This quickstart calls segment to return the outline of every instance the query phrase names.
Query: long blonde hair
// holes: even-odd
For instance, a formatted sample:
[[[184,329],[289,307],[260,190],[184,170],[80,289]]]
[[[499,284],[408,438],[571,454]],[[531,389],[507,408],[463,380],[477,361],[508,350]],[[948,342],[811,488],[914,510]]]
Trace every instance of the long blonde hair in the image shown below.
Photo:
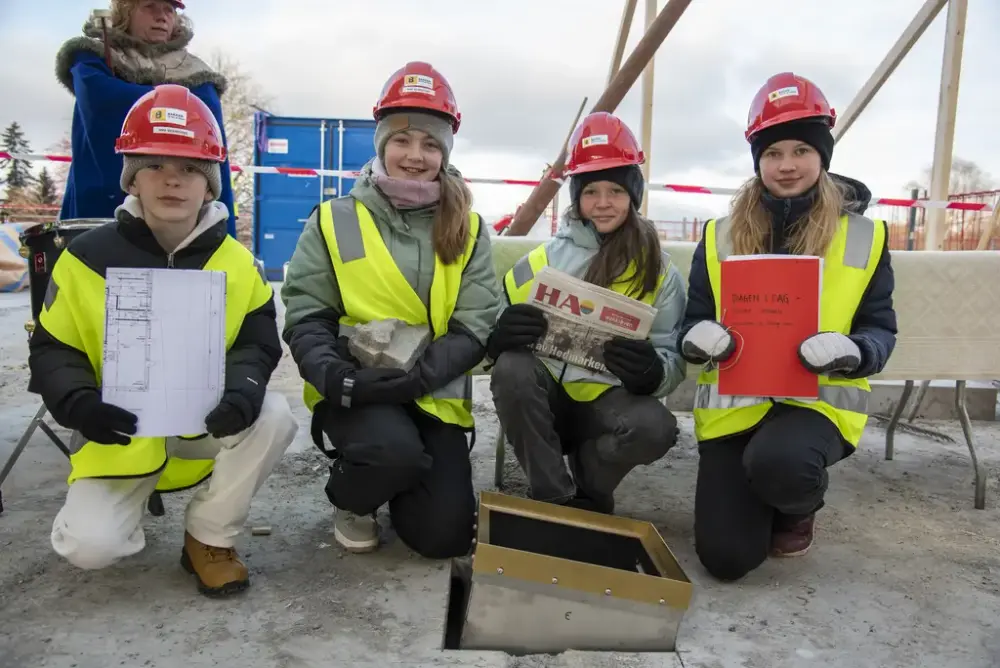
[[[440,175],[440,197],[435,216],[432,237],[434,251],[444,264],[451,264],[458,260],[464,252],[470,232],[469,218],[473,199],[472,193],[462,178],[443,169]]]
[[[822,169],[816,186],[817,194],[814,202],[808,213],[796,222],[787,240],[787,249],[790,254],[823,256],[836,233],[845,203],[844,190]],[[762,201],[765,189],[759,176],[754,176],[742,185],[732,200],[729,226],[733,252],[740,255],[758,254],[772,252],[771,242],[772,220]]]

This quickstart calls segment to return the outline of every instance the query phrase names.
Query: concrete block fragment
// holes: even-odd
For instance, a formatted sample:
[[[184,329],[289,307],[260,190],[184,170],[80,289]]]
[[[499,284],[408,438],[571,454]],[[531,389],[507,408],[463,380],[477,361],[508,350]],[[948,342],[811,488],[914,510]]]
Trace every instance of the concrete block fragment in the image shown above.
[[[353,336],[349,339],[349,350],[365,368],[397,368],[409,371],[431,340],[430,328],[424,325],[411,326],[397,319],[385,319],[356,326]]]

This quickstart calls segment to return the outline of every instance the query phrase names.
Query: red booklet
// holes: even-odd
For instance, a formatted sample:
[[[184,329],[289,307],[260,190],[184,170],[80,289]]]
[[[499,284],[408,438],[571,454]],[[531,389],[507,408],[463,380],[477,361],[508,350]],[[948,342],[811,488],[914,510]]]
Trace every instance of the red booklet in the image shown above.
[[[798,348],[802,341],[819,331],[823,263],[820,257],[785,255],[730,256],[721,265],[721,285],[722,325],[730,329],[736,343],[736,350],[730,358],[720,364],[719,395],[762,396],[780,398],[818,398],[818,376],[805,369],[798,357]]]

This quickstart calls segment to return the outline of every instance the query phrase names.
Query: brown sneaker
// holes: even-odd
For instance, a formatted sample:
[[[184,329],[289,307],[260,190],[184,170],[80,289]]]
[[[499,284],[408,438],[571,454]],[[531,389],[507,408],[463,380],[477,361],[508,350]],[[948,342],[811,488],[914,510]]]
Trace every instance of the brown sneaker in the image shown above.
[[[210,597],[223,597],[245,590],[249,585],[248,569],[240,560],[233,548],[224,548],[205,545],[186,532],[181,560],[182,567],[189,573],[195,575],[198,581],[198,590],[203,594]]]
[[[780,515],[776,517],[771,539],[771,557],[794,557],[801,556],[807,553],[813,542],[814,535],[815,513],[799,518],[785,518]]]

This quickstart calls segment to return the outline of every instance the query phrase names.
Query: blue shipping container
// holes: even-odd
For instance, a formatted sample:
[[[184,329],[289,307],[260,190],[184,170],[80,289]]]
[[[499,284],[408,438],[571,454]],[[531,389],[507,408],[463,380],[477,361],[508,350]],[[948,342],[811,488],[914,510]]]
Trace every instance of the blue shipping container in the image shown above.
[[[255,132],[254,166],[264,166],[351,171],[359,171],[374,155],[375,120],[306,118],[267,115],[259,112],[254,116]],[[313,207],[323,201],[349,193],[355,179],[326,176],[299,176],[280,174],[254,174],[253,244],[255,255],[262,260],[269,280],[281,280],[284,263],[290,260],[304,225]]]

